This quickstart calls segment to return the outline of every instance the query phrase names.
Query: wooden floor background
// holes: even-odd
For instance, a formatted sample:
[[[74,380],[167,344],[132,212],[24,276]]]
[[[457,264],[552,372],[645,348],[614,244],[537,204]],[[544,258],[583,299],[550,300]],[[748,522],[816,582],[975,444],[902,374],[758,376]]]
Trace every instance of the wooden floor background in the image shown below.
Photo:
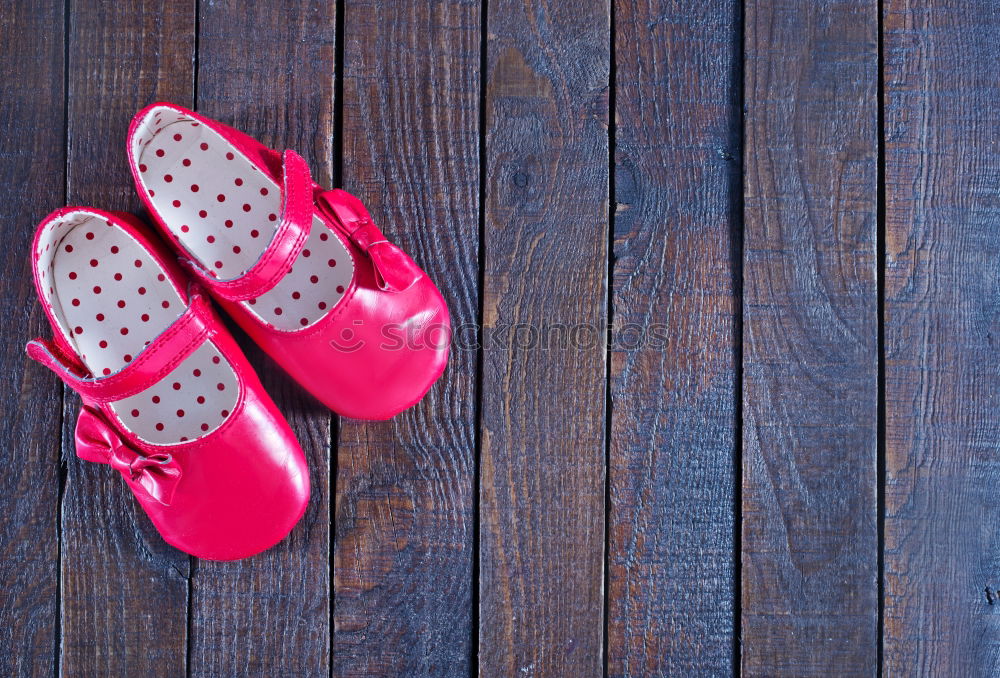
[[[1000,6],[991,0],[281,0],[241,3],[230,0],[23,0],[0,5],[0,292],[0,672],[3,676],[132,677],[459,676],[588,678],[606,676],[998,676],[1000,665],[1000,283]],[[391,238],[406,247],[444,290],[458,331],[445,377],[418,406],[386,424],[333,417],[246,341],[242,342],[306,449],[313,473],[311,507],[289,539],[261,556],[232,564],[193,560],[164,544],[113,472],[75,459],[71,432],[79,400],[22,353],[26,339],[49,332],[29,282],[28,243],[39,218],[62,204],[138,210],[123,147],[128,120],[155,99],[191,106],[271,144],[303,152],[320,182],[358,192]]]

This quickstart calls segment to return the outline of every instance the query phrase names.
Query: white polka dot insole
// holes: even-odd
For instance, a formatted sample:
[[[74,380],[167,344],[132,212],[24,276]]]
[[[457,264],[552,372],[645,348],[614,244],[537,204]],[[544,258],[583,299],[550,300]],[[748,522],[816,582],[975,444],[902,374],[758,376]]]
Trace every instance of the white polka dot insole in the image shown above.
[[[166,106],[151,110],[135,133],[132,152],[136,154],[141,177],[152,202],[173,234],[204,269],[221,280],[236,278],[254,265],[265,251],[280,221],[281,201],[280,186],[213,130]],[[342,241],[316,216],[309,237],[290,271],[274,288],[259,297],[243,302],[244,308],[264,322],[280,330],[291,331],[307,327],[324,317],[339,302],[353,277],[353,262]]]
[[[38,265],[45,299],[63,332],[94,376],[109,376],[123,368],[185,311],[185,304],[154,259],[129,234],[97,215],[83,211],[72,213],[48,225],[45,236],[39,240]],[[215,430],[233,409],[238,397],[238,383],[233,369],[211,342],[207,341],[159,382],[143,392],[110,405],[124,426],[145,441],[155,444],[171,444],[193,439]]]

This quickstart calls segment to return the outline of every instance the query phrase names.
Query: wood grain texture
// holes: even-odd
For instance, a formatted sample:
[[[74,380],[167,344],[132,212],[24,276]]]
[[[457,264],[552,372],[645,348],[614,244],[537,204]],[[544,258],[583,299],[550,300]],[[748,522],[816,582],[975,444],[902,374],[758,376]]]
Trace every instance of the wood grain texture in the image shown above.
[[[5,245],[0,254],[4,274],[0,280],[0,317],[4,318],[0,348],[0,391],[5,395],[0,410],[0,437],[4,451],[4,471],[0,478],[0,630],[0,675],[13,677],[55,676],[58,641],[58,517],[60,482],[59,418],[62,405],[62,384],[47,370],[25,358],[24,345],[29,338],[48,334],[48,324],[36,299],[28,253],[37,221],[62,202],[64,189],[64,37],[63,2],[26,3],[0,6],[0,25],[17,29],[0,30],[0,61],[3,65],[0,94],[0,184],[7,189],[0,205],[0,234]]]
[[[227,678],[238,675],[297,677],[327,676],[330,671],[330,412],[293,382],[240,332],[234,329],[264,385],[290,423],[307,457],[311,476],[311,499],[305,515],[288,538],[264,553],[246,560],[227,563],[199,561],[192,582],[192,609],[191,676]],[[252,3],[224,2],[200,3],[197,110],[247,133],[274,148],[293,148],[305,157],[317,181],[327,185],[332,173],[335,37],[335,9],[333,3],[284,1]]]
[[[742,656],[743,676],[786,676],[873,675],[877,670],[877,296],[876,273],[877,186],[877,2],[837,0],[811,3],[756,0],[745,7],[745,201],[743,413]]]
[[[63,418],[63,455],[69,462],[62,516],[62,674],[66,676],[180,676],[186,671],[187,613],[189,558],[164,542],[116,472],[76,459],[73,432],[80,399],[68,390]],[[73,2],[70,9],[68,101],[67,204],[136,211],[139,206],[126,160],[126,135],[130,119],[139,108],[161,97],[189,104],[192,91],[194,43],[194,2]]]
[[[722,676],[733,672],[734,596],[734,527],[738,279],[740,275],[741,126],[737,76],[742,63],[739,4],[730,0],[693,3],[675,0],[617,1],[615,20],[616,69],[615,196],[611,384],[608,650],[610,676]]]
[[[608,125],[610,49],[610,8],[608,2],[548,3],[528,0],[520,3],[489,3],[485,105],[486,158],[480,508],[481,512],[479,667],[481,676],[600,676],[602,672],[606,345],[608,217]]]
[[[480,3],[470,0],[436,2],[347,0],[344,19],[343,186],[362,198],[388,237],[408,251],[442,290],[458,333],[445,374],[418,405],[384,424],[342,420],[339,432],[335,553],[335,675],[342,678],[366,676],[469,676],[473,634],[472,611],[477,350],[473,344],[478,313]]]
[[[899,676],[994,676],[1000,674],[1000,559],[998,483],[1000,479],[1000,426],[995,407],[1000,397],[998,304],[1000,300],[1000,90],[994,66],[1000,61],[1000,14],[994,2],[945,3],[889,0],[886,4],[884,27],[886,239],[885,284],[886,474],[884,675]]]

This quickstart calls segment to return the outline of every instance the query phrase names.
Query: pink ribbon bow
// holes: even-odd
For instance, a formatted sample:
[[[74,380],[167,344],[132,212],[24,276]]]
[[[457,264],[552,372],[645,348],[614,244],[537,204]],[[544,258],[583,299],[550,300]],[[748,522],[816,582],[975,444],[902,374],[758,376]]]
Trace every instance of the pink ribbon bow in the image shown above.
[[[121,473],[133,491],[141,491],[163,505],[169,505],[182,475],[181,468],[170,454],[145,455],[132,448],[96,409],[85,406],[80,410],[75,433],[77,455],[86,461],[107,464]]]
[[[341,228],[354,244],[358,246],[372,261],[378,287],[387,292],[401,292],[413,285],[423,274],[410,257],[400,248],[389,241],[375,224],[362,202],[354,196],[340,189],[334,189],[320,194],[318,204],[325,213],[340,224]]]

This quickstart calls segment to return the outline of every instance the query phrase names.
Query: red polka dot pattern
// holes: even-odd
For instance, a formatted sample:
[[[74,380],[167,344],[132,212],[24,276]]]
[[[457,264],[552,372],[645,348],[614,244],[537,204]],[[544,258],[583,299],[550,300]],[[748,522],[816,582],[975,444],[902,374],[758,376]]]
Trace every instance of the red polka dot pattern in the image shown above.
[[[211,343],[205,343],[154,387],[140,394],[115,403],[113,407],[124,425],[132,428],[149,442],[164,444],[199,438],[222,424],[235,406],[238,389],[235,375],[227,362],[214,363],[213,359],[221,357],[218,351]],[[148,422],[162,423],[165,427],[149,429]],[[223,384],[224,388],[219,390],[216,384]]]
[[[85,211],[70,213],[51,225],[39,240],[38,263],[40,277],[53,282],[44,298],[62,332],[93,375],[111,376],[139,356],[145,346],[177,319],[186,306],[152,257],[120,227],[93,229],[98,217]],[[173,369],[165,378],[147,390],[109,405],[124,427],[149,444],[168,445],[198,437],[216,429],[234,409],[239,390],[236,374],[209,340]]]
[[[133,161],[150,167],[141,178],[152,203],[176,238],[216,279],[227,280],[239,277],[261,257],[280,221],[281,186],[212,130],[167,107],[155,108],[141,125],[132,142]],[[352,259],[339,235],[316,216],[308,240],[288,274],[271,290],[259,298],[243,302],[244,308],[262,321],[284,331],[296,331],[323,319],[349,291],[354,272]],[[158,113],[163,123],[152,123]],[[180,134],[182,139],[176,142],[171,135]]]

